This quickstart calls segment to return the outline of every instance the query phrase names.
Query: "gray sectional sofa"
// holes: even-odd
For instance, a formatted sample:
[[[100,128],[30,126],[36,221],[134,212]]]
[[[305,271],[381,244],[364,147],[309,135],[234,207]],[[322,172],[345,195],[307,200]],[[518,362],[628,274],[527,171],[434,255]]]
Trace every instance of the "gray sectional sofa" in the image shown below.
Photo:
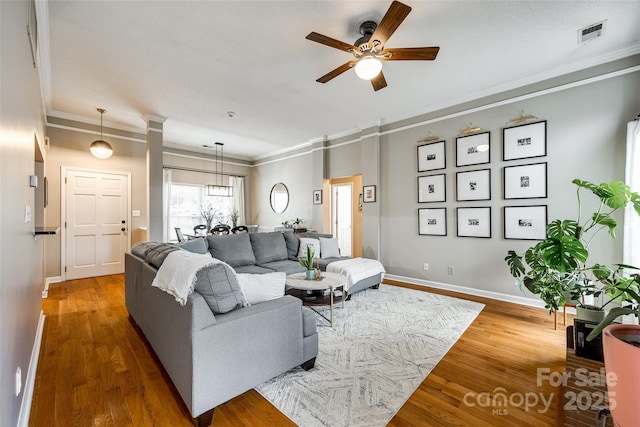
[[[194,425],[210,425],[215,407],[290,369],[300,366],[307,370],[313,367],[318,350],[318,339],[315,314],[302,304],[300,300],[289,295],[250,306],[243,306],[236,277],[231,268],[222,263],[204,268],[197,273],[195,289],[189,296],[184,306],[180,305],[173,296],[151,285],[159,268],[169,252],[183,249],[198,253],[208,249],[205,239],[187,242],[181,249],[174,245],[147,242],[133,247],[131,253],[125,254],[125,303],[132,319],[147,339],[182,398],[192,416]]]
[[[200,238],[178,244],[144,242],[134,246],[131,253],[125,254],[125,303],[132,319],[138,326],[158,357],[192,415],[195,424],[209,425],[215,407],[269,379],[300,365],[305,369],[313,368],[318,350],[318,338],[315,314],[298,299],[288,295],[251,306],[243,306],[236,273],[269,273],[275,271],[291,274],[306,271],[297,261],[300,239],[295,233],[274,232],[241,234]],[[215,258],[225,262],[204,268],[197,273],[194,292],[190,294],[184,307],[176,302],[173,296],[151,285],[158,270],[170,252],[181,249],[203,254],[208,252]],[[368,287],[377,287],[383,276],[375,274],[352,285],[348,291],[349,295]],[[319,260],[320,270],[326,270],[327,264],[344,258],[325,258]],[[316,238],[329,236],[308,233],[306,237]]]

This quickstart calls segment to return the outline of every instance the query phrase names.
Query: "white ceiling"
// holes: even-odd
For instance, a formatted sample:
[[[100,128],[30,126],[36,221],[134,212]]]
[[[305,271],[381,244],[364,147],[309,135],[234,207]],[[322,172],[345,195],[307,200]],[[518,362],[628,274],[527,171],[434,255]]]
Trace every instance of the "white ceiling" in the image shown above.
[[[350,59],[349,54],[304,39],[311,30],[352,44],[360,35],[356,32],[361,21],[380,20],[392,1],[64,1],[48,1],[50,64],[44,64],[45,101],[48,114],[99,124],[98,106],[106,109],[105,126],[142,131],[146,128],[143,113],[166,116],[164,146],[202,151],[202,144],[225,143],[225,154],[255,160],[320,138],[352,131],[379,122],[390,122],[631,55],[640,53],[640,1],[442,1],[402,0],[414,9],[388,42],[387,47],[441,46],[437,61],[408,61],[384,62],[384,72],[389,87],[374,93],[370,83],[359,79],[350,70],[324,85],[314,80]],[[577,29],[607,19],[605,36],[578,46]]]

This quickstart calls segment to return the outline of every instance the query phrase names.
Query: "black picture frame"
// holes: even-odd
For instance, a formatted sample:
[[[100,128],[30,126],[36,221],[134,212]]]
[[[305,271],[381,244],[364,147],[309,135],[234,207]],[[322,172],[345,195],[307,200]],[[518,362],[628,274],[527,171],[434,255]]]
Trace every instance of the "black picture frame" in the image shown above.
[[[491,169],[481,169],[479,170],[475,170],[456,173],[456,201],[474,201],[491,200]]]
[[[417,146],[417,165],[418,173],[436,170],[446,169],[446,142],[443,140]]]
[[[374,185],[370,185],[366,186],[363,186],[363,202],[366,203],[372,203],[376,202],[376,186]]]
[[[457,236],[460,237],[487,238],[491,238],[491,207],[456,207]]]
[[[445,208],[418,208],[418,235],[443,236],[447,235],[446,213],[447,209]]]
[[[522,240],[544,240],[548,236],[546,231],[548,222],[547,205],[527,205],[525,206],[504,206],[504,228],[503,230],[505,239]]]
[[[519,159],[542,157],[547,156],[547,120],[532,123],[522,124],[503,128],[503,161],[507,161]]]
[[[456,167],[484,164],[490,163],[490,132],[486,131],[469,135],[461,136],[456,138]]]
[[[505,166],[503,169],[503,195],[505,200],[514,199],[522,199],[547,198],[547,163],[544,162],[513,166]]]
[[[446,202],[446,174],[437,174],[435,175],[421,176],[417,178],[418,182],[417,188],[418,192],[418,203]]]
[[[314,190],[313,193],[313,203],[314,205],[318,205],[322,204],[322,190]]]

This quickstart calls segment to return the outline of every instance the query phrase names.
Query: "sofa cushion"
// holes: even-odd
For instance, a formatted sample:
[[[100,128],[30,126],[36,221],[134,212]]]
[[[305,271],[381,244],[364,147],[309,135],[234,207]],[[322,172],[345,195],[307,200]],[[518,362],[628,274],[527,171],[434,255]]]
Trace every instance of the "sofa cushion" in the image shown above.
[[[312,238],[306,238],[302,237],[304,238],[300,238],[300,242],[298,256],[300,258],[306,258],[307,254],[307,246],[310,246],[313,253],[314,258],[318,258],[320,255],[320,243],[318,239]]]
[[[211,235],[207,236],[209,251],[212,257],[223,261],[235,268],[240,266],[255,265],[255,258],[250,241],[249,234],[237,234],[233,235]]]
[[[251,244],[255,258],[255,264],[262,265],[273,261],[286,260],[288,256],[287,252],[287,248],[283,234],[280,232],[271,232],[269,233],[255,233],[249,234]]]
[[[299,249],[300,241],[298,236],[294,233],[283,233],[287,249],[288,260],[297,261],[297,257]]]
[[[263,274],[238,274],[238,281],[243,294],[249,304],[258,304],[270,300],[282,297],[284,295],[286,274],[279,272],[272,272]]]
[[[213,313],[218,314],[226,313],[234,309],[242,307],[244,305],[239,284],[233,272],[230,267],[223,264],[217,264],[204,268],[197,272],[194,291],[200,293]]]
[[[245,266],[235,267],[233,268],[236,273],[241,274],[239,273],[260,274],[275,272],[273,271],[275,270],[255,265],[247,265],[249,266]]]
[[[278,260],[280,261],[275,261],[268,263],[260,265],[263,267],[268,268],[275,271],[282,272],[286,273],[287,275],[307,271],[298,261],[284,260]]]
[[[177,243],[174,245],[183,249],[191,252],[200,254],[204,254],[208,253],[208,248],[206,239],[202,238],[198,238],[194,239],[181,242]]]
[[[146,253],[146,261],[151,265],[157,269],[159,269],[162,264],[169,253],[180,249],[173,244],[163,243],[159,243],[153,247],[148,249]]]
[[[340,253],[339,249],[338,240],[337,238],[327,238],[319,237],[320,245],[320,258],[333,258],[340,257]]]

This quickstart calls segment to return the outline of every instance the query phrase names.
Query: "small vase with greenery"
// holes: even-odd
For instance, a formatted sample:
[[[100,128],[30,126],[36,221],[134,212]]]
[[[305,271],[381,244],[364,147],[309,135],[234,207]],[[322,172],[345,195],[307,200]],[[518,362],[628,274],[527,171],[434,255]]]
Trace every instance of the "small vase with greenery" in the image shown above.
[[[547,238],[526,250],[522,256],[511,249],[505,258],[511,273],[518,281],[518,285],[540,296],[551,313],[557,310],[569,300],[577,302],[579,306],[584,306],[586,296],[600,297],[603,292],[613,300],[624,300],[626,294],[621,292],[622,287],[629,282],[623,282],[623,271],[627,266],[616,264],[614,268],[598,263],[588,264],[589,247],[594,237],[602,230],[607,230],[611,238],[615,238],[616,221],[613,217],[614,213],[631,203],[636,213],[640,216],[640,196],[621,181],[598,184],[575,179],[571,182],[577,186],[578,215],[576,219],[553,220],[547,227]],[[580,193],[581,189],[590,190],[600,201],[598,209],[584,220],[582,218]],[[603,305],[595,308],[602,309]]]
[[[205,206],[207,207],[201,208],[201,215],[205,221],[206,223],[207,229],[207,233],[212,227],[212,223],[214,219],[218,214],[218,212],[214,208],[209,205]]]
[[[313,265],[314,263],[314,253],[311,246],[306,246],[306,258],[298,258],[299,263],[306,269],[306,278],[311,280],[316,278],[316,272]]]

